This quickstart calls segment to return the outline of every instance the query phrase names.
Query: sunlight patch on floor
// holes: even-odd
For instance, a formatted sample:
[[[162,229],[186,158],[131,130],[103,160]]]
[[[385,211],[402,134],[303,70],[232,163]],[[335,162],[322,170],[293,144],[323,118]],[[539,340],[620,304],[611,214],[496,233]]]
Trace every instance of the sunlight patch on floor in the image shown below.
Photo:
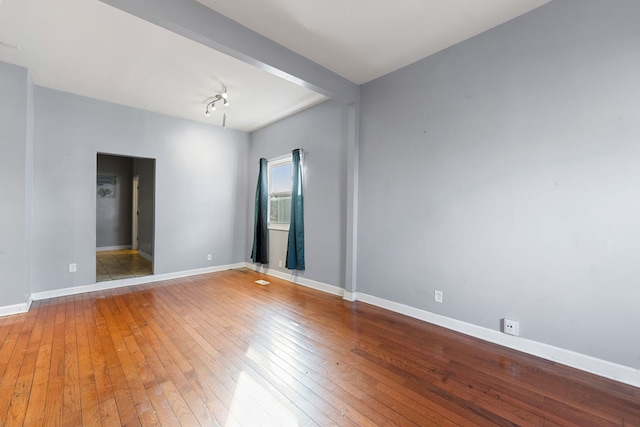
[[[241,372],[238,379],[230,411],[230,415],[237,420],[246,419],[246,412],[251,411],[250,415],[256,419],[259,425],[263,426],[286,427],[284,426],[299,427],[297,417],[293,414],[273,395],[245,372]],[[237,424],[233,421],[225,423],[227,427]],[[255,411],[251,410],[255,407]]]

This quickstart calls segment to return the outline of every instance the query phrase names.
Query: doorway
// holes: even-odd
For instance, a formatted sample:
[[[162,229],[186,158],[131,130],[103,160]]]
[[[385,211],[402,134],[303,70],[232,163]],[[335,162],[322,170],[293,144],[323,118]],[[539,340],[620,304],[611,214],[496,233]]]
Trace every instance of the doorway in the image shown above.
[[[152,275],[154,270],[153,261],[154,246],[155,188],[155,159],[138,158],[102,153],[97,153],[96,225],[96,282],[116,280]]]

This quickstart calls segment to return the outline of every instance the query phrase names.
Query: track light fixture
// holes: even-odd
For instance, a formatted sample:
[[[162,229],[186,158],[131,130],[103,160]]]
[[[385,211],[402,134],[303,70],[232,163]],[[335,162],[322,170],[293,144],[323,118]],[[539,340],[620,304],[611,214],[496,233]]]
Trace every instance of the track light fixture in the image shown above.
[[[223,89],[222,93],[216,94],[213,96],[211,101],[207,104],[205,112],[205,116],[209,117],[211,112],[216,110],[216,102],[222,102],[224,109],[222,122],[222,126],[226,129],[226,109],[229,105],[227,89],[223,84]]]

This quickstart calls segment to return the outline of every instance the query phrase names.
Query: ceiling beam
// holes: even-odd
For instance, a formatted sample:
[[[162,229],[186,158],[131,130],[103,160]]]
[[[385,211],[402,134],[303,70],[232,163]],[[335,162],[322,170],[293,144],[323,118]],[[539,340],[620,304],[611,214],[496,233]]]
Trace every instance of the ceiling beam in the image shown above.
[[[107,4],[240,60],[272,74],[336,100],[349,104],[357,102],[359,93],[359,86],[331,71],[209,8],[194,0],[99,0]]]

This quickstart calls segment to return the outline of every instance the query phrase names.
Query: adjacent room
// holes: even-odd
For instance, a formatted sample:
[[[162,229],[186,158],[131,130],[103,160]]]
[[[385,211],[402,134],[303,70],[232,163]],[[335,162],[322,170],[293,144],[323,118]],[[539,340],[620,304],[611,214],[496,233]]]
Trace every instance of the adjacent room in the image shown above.
[[[640,119],[638,73],[640,69],[640,3],[633,0],[532,0],[352,2],[297,2],[293,0],[1,0],[0,7],[0,425],[210,425],[233,426],[495,425],[640,426],[640,309]]]
[[[153,229],[154,203],[153,196],[155,163],[153,159],[142,159],[98,153],[97,158],[96,197],[96,282],[153,275]]]

